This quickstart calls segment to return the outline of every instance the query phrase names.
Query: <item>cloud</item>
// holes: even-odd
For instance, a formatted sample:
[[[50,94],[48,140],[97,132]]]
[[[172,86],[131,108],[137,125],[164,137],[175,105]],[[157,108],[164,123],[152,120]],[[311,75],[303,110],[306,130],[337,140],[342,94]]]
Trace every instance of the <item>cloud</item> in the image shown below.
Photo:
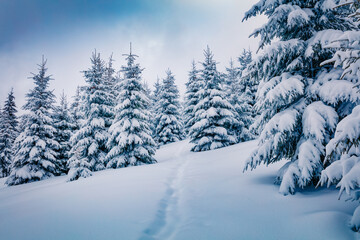
[[[18,26],[19,31],[18,35],[10,37],[0,47],[0,80],[2,84],[0,91],[0,103],[4,100],[9,90],[13,85],[18,106],[22,106],[25,102],[24,96],[32,86],[32,81],[28,79],[30,72],[35,72],[43,54],[48,60],[49,73],[56,79],[50,84],[58,97],[64,88],[69,97],[74,94],[77,85],[85,84],[81,72],[89,67],[91,52],[96,48],[105,60],[113,53],[116,61],[115,66],[118,70],[124,62],[123,54],[129,51],[129,42],[133,42],[134,52],[140,56],[138,60],[144,69],[143,78],[152,86],[157,77],[165,77],[165,71],[168,67],[174,72],[180,91],[184,94],[187,75],[192,59],[200,62],[203,58],[203,50],[208,43],[215,54],[215,58],[219,63],[219,69],[223,70],[231,57],[236,58],[244,47],[256,50],[258,42],[247,38],[256,26],[263,24],[264,18],[254,19],[242,24],[243,12],[247,11],[256,1],[214,0],[207,1],[201,0],[148,1],[144,0],[129,1],[120,1],[121,4],[114,4],[119,1],[109,1],[108,5],[104,6],[102,12],[92,18],[91,14],[97,5],[92,1],[74,1],[79,4],[75,6],[66,1],[56,1],[54,6],[48,1],[36,1],[48,4],[47,9],[59,8],[62,13],[57,19],[50,18],[48,29],[42,29],[46,24],[42,19],[35,31],[26,33],[20,32],[23,27]],[[39,10],[40,6],[36,4],[29,9],[40,11],[44,19],[48,19],[47,14],[52,13],[43,13],[44,9]],[[79,3],[88,3],[86,9],[76,15],[76,11],[83,5]],[[59,2],[66,2],[64,7]],[[71,11],[65,14],[65,10]],[[22,9],[19,14],[26,10]]]

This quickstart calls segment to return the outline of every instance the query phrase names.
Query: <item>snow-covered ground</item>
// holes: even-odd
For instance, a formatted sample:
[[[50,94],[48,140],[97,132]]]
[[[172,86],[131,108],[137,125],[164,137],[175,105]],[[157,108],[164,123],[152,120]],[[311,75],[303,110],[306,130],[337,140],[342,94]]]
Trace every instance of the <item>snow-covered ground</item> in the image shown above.
[[[268,167],[262,166],[251,172],[242,173],[244,161],[256,146],[256,141],[248,142],[217,150],[200,153],[191,153],[188,140],[163,146],[157,153],[158,164],[97,172],[92,177],[72,182],[66,182],[66,177],[59,177],[39,182],[11,187],[3,186],[5,179],[0,179],[0,239],[5,240],[22,239],[51,240],[86,239],[119,239],[124,240],[139,239],[143,240],[150,239],[206,240],[217,239],[221,240],[256,239],[327,239],[356,239],[356,235],[347,226],[356,204],[337,200],[338,192],[333,189],[306,189],[291,196],[284,196],[278,193],[278,186],[273,184],[275,173],[282,163],[274,164]]]

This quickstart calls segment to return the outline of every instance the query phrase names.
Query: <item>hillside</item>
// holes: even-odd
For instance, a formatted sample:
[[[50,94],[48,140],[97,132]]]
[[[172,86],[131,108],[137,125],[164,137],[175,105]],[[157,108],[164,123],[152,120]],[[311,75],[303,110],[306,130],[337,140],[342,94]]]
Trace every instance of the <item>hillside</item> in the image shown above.
[[[19,239],[24,240],[89,239],[193,239],[197,240],[254,239],[355,239],[355,235],[347,226],[356,204],[337,200],[337,190],[324,188],[316,191],[310,188],[286,197],[278,193],[278,186],[273,184],[275,174],[282,162],[266,167],[262,166],[251,172],[242,173],[244,162],[256,145],[256,141],[248,142],[217,150],[200,153],[191,153],[188,140],[163,146],[156,154],[157,164],[97,172],[92,177],[73,182],[66,182],[66,177],[58,177],[38,182],[10,187],[3,186],[5,179],[1,179],[0,198],[0,239],[9,240]]]

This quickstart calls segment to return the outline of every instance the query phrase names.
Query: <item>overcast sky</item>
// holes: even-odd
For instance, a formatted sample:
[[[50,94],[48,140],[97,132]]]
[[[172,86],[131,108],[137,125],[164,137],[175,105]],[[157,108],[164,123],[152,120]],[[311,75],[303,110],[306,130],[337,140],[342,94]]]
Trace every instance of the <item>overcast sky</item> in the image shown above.
[[[138,61],[144,69],[143,78],[152,87],[157,77],[164,78],[166,69],[170,68],[174,73],[179,90],[183,94],[185,90],[185,84],[192,59],[203,61],[203,50],[208,44],[212,50],[219,65],[218,69],[222,71],[228,63],[231,57],[235,59],[244,48],[257,51],[258,41],[248,37],[253,30],[263,24],[264,18],[258,18],[242,23],[243,14],[258,0],[111,0],[102,1],[88,0],[0,0],[0,79],[1,83],[0,94],[0,101],[2,105],[9,90],[14,87],[18,109],[25,103],[25,95],[33,85],[30,72],[37,73],[37,64],[41,62],[42,54],[48,59],[48,72],[55,78],[51,83],[51,88],[57,96],[64,90],[69,99],[75,92],[76,86],[84,84],[84,80],[81,71],[87,69],[90,65],[90,56],[94,49],[101,53],[102,58],[107,59],[113,52],[117,71],[124,62],[123,54],[129,52],[129,41],[133,46],[133,52],[139,56]]]

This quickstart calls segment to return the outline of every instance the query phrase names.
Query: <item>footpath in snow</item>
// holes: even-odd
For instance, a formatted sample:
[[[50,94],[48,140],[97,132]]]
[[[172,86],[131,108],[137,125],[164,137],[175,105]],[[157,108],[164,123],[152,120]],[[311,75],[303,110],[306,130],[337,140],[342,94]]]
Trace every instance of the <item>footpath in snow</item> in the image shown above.
[[[242,172],[244,161],[256,146],[256,141],[248,142],[217,150],[200,153],[191,153],[188,140],[163,146],[156,154],[157,164],[113,170],[107,170],[96,173],[92,177],[72,182],[66,182],[66,177],[59,177],[39,182],[11,187],[3,186],[5,179],[1,179],[0,198],[0,240],[87,239],[121,239],[148,240],[155,239],[200,240],[277,239],[315,239],[338,240],[355,239],[359,237],[346,226],[357,204],[337,200],[338,192],[333,189],[306,189],[291,196],[283,196],[278,193],[278,186],[273,184],[276,173],[282,163],[272,165],[268,167],[262,166],[251,172]]]

